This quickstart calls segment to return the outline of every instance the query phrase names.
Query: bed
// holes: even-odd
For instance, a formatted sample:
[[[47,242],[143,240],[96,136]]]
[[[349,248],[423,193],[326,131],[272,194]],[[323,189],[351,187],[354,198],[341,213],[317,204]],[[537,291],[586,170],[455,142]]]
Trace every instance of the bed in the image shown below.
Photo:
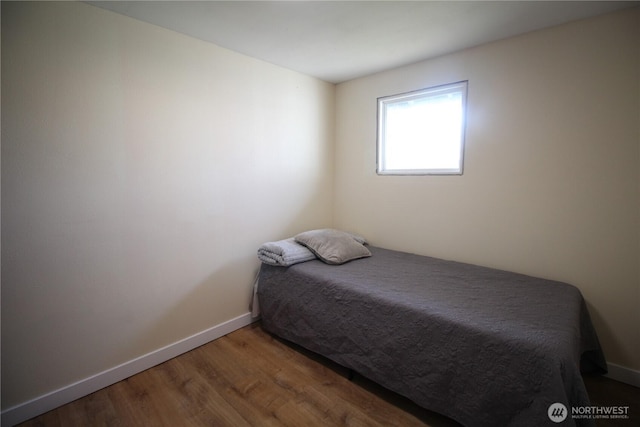
[[[257,290],[263,326],[269,332],[324,356],[366,377],[430,410],[441,413],[466,426],[532,426],[555,425],[549,411],[550,405],[561,402],[567,409],[565,425],[590,425],[593,420],[571,418],[571,407],[590,405],[580,371],[606,372],[606,363],[582,295],[576,287],[567,284],[489,268],[368,246],[371,255],[338,265],[330,265],[317,258],[284,267],[263,263],[259,273]]]

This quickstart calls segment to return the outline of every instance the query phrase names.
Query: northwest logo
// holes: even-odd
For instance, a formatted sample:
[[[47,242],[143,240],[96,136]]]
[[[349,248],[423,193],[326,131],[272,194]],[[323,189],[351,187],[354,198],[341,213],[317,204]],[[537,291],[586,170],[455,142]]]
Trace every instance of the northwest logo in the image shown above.
[[[550,405],[548,409],[548,416],[551,421],[555,423],[559,423],[564,421],[568,415],[568,411],[565,405],[557,402]]]

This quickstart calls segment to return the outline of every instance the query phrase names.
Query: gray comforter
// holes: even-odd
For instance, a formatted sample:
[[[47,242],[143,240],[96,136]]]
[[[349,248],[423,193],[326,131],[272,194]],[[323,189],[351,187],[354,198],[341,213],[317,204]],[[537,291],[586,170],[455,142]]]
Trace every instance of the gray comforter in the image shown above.
[[[581,375],[581,369],[606,371],[606,363],[580,291],[571,285],[493,269],[388,250],[369,246],[373,256],[333,267],[316,260],[287,267],[276,267],[263,264],[260,272],[258,294],[261,306],[263,327],[274,334],[301,345],[361,374],[431,410],[444,414],[467,426],[532,426],[555,425],[548,416],[548,407],[557,402],[565,405],[570,413],[562,425],[593,424],[592,420],[571,419],[571,406],[589,406],[589,401]]]

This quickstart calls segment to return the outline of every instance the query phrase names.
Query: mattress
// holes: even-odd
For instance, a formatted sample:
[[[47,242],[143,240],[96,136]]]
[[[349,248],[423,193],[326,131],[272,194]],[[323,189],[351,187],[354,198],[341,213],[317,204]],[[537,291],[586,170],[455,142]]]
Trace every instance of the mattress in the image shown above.
[[[258,289],[263,327],[270,332],[320,354],[412,400],[423,407],[443,414],[467,426],[531,426],[556,425],[547,413],[551,404],[562,403],[570,413],[563,425],[590,425],[594,420],[571,419],[571,407],[590,406],[580,370],[606,372],[605,360],[581,292],[573,285],[494,269],[369,246],[372,256],[340,265],[327,265],[316,259],[284,268],[262,264]]]

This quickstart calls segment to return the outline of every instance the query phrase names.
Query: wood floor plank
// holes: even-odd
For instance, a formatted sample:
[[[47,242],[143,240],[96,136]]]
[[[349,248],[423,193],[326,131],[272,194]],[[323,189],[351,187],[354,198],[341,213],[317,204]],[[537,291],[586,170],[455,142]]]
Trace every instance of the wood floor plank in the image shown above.
[[[598,427],[628,427],[640,425],[640,388],[635,387],[628,384],[622,383],[600,375],[586,375],[583,377],[589,394],[591,405],[603,407],[629,407],[629,419],[609,419],[603,418],[595,420]]]
[[[271,390],[265,390],[265,383],[258,377],[258,373],[249,368],[244,369],[241,363],[231,354],[224,350],[226,341],[224,337],[216,341],[215,346],[207,345],[204,351],[193,351],[189,356],[193,361],[194,366],[210,383],[215,383],[221,397],[240,414],[241,414],[250,425],[279,425],[274,416],[276,410],[292,397],[285,395],[279,391]]]
[[[455,421],[417,406],[408,400],[358,375],[351,381],[347,380],[348,371],[327,359],[268,334],[257,324],[253,324],[90,395],[23,423],[23,427],[44,426],[48,427],[87,426],[189,426],[243,427],[247,426],[272,427],[312,427],[335,426],[366,427],[387,426],[420,427],[449,427],[460,426]],[[585,378],[593,405],[632,405],[632,414],[637,422],[640,390],[603,377]],[[598,427],[626,426],[625,420],[597,420]]]
[[[158,388],[155,371],[148,370],[118,383],[118,386],[110,396],[118,410],[126,419],[131,420],[133,425],[141,425],[146,422],[155,426],[170,426],[174,414],[171,407],[164,403],[167,401],[165,393],[157,393]]]
[[[249,353],[257,352],[263,355],[259,362],[263,369],[269,369],[268,366],[272,366],[271,370],[279,370],[283,365],[283,359],[287,360],[294,369],[302,373],[304,377],[301,381],[314,384],[316,388],[333,399],[332,405],[338,405],[342,402],[349,402],[349,411],[354,412],[361,412],[360,417],[368,419],[368,425],[384,425],[425,426],[424,421],[411,412],[403,411],[381,411],[377,409],[389,404],[377,395],[362,387],[352,387],[353,383],[347,379],[348,370],[338,365],[298,347],[286,344],[268,334],[261,328],[244,328],[240,334],[233,334],[232,340],[242,341],[241,348],[250,349]],[[420,409],[416,411],[425,419],[438,425],[458,425],[449,419],[425,410]],[[394,396],[398,402],[402,402],[417,409],[417,406],[379,387],[373,387],[387,396]],[[358,377],[358,382],[372,384],[364,379]],[[273,348],[277,351],[269,351]]]
[[[248,355],[257,353],[262,355],[261,360],[250,362],[259,366],[261,370],[269,374],[277,386],[291,392],[292,398],[288,404],[297,404],[297,411],[303,411],[326,426],[330,419],[330,425],[373,425],[377,424],[367,414],[351,404],[346,409],[345,401],[341,398],[340,393],[345,387],[352,388],[347,380],[320,363],[307,359],[294,350],[280,343],[276,345],[271,337],[266,334],[260,329],[246,329],[243,334],[235,335],[229,339],[235,345],[236,355],[239,359],[246,359]],[[351,418],[363,420],[360,424],[343,424],[348,417],[347,412],[354,414]],[[305,364],[301,365],[297,357],[305,358]],[[311,387],[306,384],[319,384],[322,388]]]
[[[106,393],[93,393],[77,403],[82,406],[82,411],[78,411],[74,410],[70,407],[63,407],[59,417],[61,426],[70,425],[91,425],[95,423],[99,425],[120,426],[122,425],[119,420],[115,409],[111,400]]]
[[[165,404],[171,406],[176,416],[183,425],[230,425],[245,426],[249,425],[237,411],[222,398],[215,385],[202,376],[192,365],[188,363],[188,359],[175,358],[160,366],[161,369],[155,370],[159,376],[155,382],[157,387],[162,387],[166,392],[166,400]]]

